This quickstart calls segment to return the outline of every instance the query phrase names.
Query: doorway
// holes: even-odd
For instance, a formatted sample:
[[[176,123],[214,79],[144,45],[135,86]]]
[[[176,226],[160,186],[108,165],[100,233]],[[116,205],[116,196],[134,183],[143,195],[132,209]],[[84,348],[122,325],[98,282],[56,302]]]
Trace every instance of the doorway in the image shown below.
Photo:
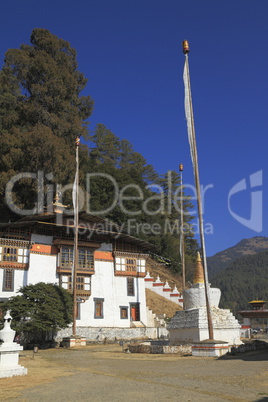
[[[130,303],[130,319],[133,321],[140,321],[140,308],[139,303]]]

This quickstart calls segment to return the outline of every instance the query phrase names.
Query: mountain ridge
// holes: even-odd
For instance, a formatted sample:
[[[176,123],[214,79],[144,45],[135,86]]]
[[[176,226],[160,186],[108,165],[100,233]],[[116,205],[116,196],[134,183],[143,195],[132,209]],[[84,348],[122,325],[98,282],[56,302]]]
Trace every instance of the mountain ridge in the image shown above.
[[[235,313],[242,309],[250,308],[248,304],[251,300],[268,300],[268,275],[267,271],[268,263],[268,249],[261,252],[252,254],[246,254],[235,260],[225,269],[212,278],[211,282],[212,286],[220,289],[222,294],[220,304],[221,308],[230,308]]]
[[[213,256],[207,258],[208,274],[210,278],[212,278],[225,269],[237,259],[247,255],[253,255],[263,251],[268,250],[268,237],[262,236],[256,236],[252,238],[243,239],[235,245],[231,247],[217,253]]]

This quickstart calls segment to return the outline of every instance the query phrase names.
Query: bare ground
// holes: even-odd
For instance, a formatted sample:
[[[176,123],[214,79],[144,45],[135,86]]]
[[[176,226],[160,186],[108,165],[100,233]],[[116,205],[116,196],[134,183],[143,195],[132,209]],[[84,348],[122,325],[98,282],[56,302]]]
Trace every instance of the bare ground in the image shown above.
[[[117,345],[91,345],[83,348],[67,349],[52,349],[40,351],[33,357],[33,352],[23,352],[19,363],[28,368],[28,376],[0,379],[0,401],[7,401],[80,401],[161,401],[165,400],[176,401],[268,401],[268,350],[264,351],[254,352],[236,357],[231,356],[219,359],[213,358],[195,358],[191,356],[131,354],[123,353],[121,346]]]

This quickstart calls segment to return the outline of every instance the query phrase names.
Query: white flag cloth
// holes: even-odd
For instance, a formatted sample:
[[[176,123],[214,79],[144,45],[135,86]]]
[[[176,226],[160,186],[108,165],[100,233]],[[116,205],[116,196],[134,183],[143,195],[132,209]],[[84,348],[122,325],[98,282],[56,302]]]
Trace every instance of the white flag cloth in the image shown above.
[[[76,157],[76,171],[75,178],[73,186],[72,197],[73,202],[74,214],[75,216],[76,207],[77,207],[76,203],[77,197],[76,191],[77,192],[78,173],[78,163],[79,165],[78,156],[78,150],[77,148]]]
[[[73,204],[74,214],[75,216],[76,206],[76,199],[77,199],[76,195],[77,187],[78,175],[78,171],[76,171],[75,178],[73,185],[72,196]]]
[[[181,230],[180,235],[180,246],[179,250],[181,259],[182,261],[183,254],[182,249],[183,243],[184,239],[183,241],[183,235]]]
[[[77,148],[76,157],[76,171],[75,178],[73,186],[72,197],[74,212],[74,234],[77,229],[78,222],[77,221],[77,208],[79,208],[79,206],[77,202],[78,198],[77,194],[78,188],[77,190],[78,184],[79,165],[78,156],[78,150]],[[72,271],[73,285],[73,289],[74,287],[74,274],[75,254],[75,250],[73,250],[73,258]]]
[[[194,131],[192,116],[192,105],[191,94],[190,83],[189,70],[188,63],[188,59],[186,56],[185,62],[183,76],[185,92],[185,97],[184,101],[185,107],[185,112],[187,123],[188,139],[189,141],[191,157],[193,165],[195,166],[194,147],[195,136]]]

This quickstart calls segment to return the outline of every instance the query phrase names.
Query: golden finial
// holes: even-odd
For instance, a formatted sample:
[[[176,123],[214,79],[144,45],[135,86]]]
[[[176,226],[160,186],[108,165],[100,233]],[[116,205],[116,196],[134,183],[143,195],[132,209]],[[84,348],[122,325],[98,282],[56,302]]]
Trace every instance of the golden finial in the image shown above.
[[[80,145],[80,137],[77,136],[75,141],[75,145],[78,146]]]
[[[200,283],[204,283],[204,272],[202,263],[201,259],[200,254],[201,253],[197,252],[196,266],[194,275],[194,279],[193,283],[195,284]]]
[[[183,48],[183,52],[184,54],[188,54],[190,52],[189,45],[188,41],[186,40],[185,39],[182,43]]]

